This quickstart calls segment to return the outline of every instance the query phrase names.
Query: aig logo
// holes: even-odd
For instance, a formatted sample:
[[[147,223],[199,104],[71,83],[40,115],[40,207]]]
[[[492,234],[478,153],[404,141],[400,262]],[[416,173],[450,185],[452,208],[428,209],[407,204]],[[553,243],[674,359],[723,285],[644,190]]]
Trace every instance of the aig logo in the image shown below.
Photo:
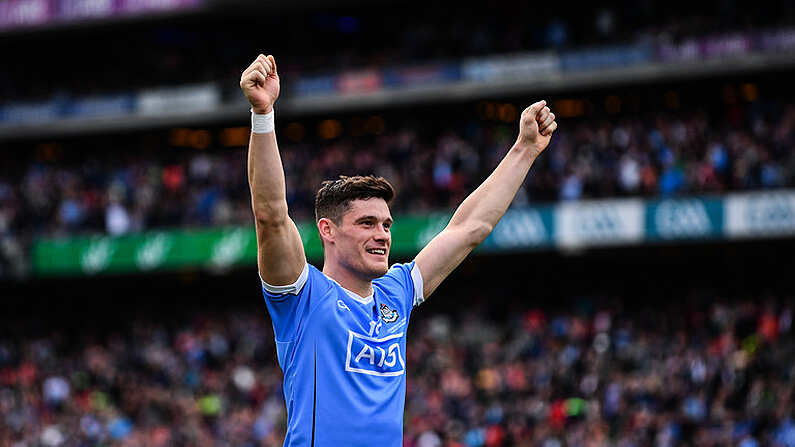
[[[405,373],[405,364],[400,351],[400,342],[403,332],[382,338],[375,338],[349,331],[345,369],[349,372],[378,376],[399,376]]]

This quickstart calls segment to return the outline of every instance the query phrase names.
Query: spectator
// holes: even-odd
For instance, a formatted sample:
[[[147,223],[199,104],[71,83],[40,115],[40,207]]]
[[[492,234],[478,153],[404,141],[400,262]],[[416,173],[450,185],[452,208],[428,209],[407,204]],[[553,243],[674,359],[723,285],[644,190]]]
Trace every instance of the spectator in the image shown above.
[[[416,320],[407,350],[408,375],[405,440],[410,447],[587,446],[630,445],[745,445],[795,446],[792,368],[795,358],[791,319],[794,304],[790,298],[774,297],[763,301],[724,302],[711,298],[703,308],[676,301],[655,312],[589,305],[587,312],[535,308],[498,323],[471,306]],[[81,343],[69,343],[70,338],[57,335],[45,339],[22,335],[0,338],[0,441],[5,445],[66,445],[85,443],[124,445],[280,445],[284,434],[284,402],[270,323],[255,312],[232,311],[201,315],[168,327],[144,317],[120,324],[111,336],[81,332]]]

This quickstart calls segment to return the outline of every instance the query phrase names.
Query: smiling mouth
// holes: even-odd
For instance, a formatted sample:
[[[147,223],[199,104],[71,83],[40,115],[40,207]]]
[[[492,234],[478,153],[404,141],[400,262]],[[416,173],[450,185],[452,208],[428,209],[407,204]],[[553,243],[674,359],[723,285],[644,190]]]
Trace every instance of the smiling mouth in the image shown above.
[[[386,249],[367,249],[366,251],[371,254],[382,256],[386,255]]]

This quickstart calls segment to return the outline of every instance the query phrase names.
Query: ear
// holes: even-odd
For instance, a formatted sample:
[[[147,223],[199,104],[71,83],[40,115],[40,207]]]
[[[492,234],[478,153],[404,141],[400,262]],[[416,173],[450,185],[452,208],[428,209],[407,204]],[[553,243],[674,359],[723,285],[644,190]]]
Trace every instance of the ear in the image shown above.
[[[334,243],[336,228],[335,224],[331,220],[327,218],[322,218],[318,220],[317,225],[318,230],[321,240],[325,244]]]

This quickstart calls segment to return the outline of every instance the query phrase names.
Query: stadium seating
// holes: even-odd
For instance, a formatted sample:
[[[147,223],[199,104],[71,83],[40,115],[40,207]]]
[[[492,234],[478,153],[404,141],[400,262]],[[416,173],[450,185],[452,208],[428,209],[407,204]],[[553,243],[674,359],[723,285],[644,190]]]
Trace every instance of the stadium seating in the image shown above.
[[[242,69],[261,51],[276,54],[283,83],[276,122],[291,215],[300,225],[313,220],[313,196],[321,181],[339,175],[384,175],[398,189],[391,213],[418,222],[389,260],[403,261],[489,173],[515,140],[520,109],[536,99],[547,98],[560,126],[513,201],[515,226],[486,241],[413,315],[407,338],[404,447],[795,447],[795,303],[790,276],[795,260],[795,10],[790,0],[776,0],[754,8],[735,0],[708,2],[616,0],[561,10],[562,5],[497,1],[472,12],[462,2],[262,2],[255,0],[96,1],[70,0],[0,0],[0,325],[0,447],[143,446],[281,446],[285,435],[285,406],[272,326],[260,293],[246,165],[247,106],[237,84]],[[632,198],[602,213],[595,209],[618,198]]]
[[[795,138],[791,131],[795,123],[795,107],[782,101],[771,100],[738,109],[732,117],[693,109],[674,113],[654,112],[603,119],[564,120],[545,154],[539,159],[516,203],[538,203],[586,198],[626,196],[666,197],[795,186]],[[65,145],[61,159],[50,161],[27,156],[7,164],[14,168],[0,174],[0,219],[5,234],[64,235],[87,233],[120,234],[148,229],[251,224],[247,178],[245,174],[245,148],[179,149],[164,144],[141,148],[142,140],[119,141],[109,138],[99,144],[113,144],[113,150],[81,146],[82,140]],[[390,128],[378,135],[351,136],[352,127],[331,141],[315,135],[293,143],[289,127],[279,134],[288,185],[288,203],[294,219],[312,219],[314,194],[322,180],[341,174],[381,174],[393,182],[399,192],[392,213],[401,214],[451,209],[482,181],[514,141],[517,124],[473,119],[449,126],[410,127],[399,121],[389,123]]]
[[[656,445],[765,445],[785,447],[795,446],[795,426],[792,419],[793,301],[774,296],[762,301],[722,301],[715,296],[708,305],[670,304],[666,313],[624,309],[592,301],[580,301],[580,311],[529,307],[505,320],[494,321],[476,306],[424,316],[418,309],[407,349],[406,447],[445,447]],[[274,360],[275,348],[269,321],[263,312],[230,311],[184,315],[169,325],[142,317],[121,324],[112,333],[56,331],[45,338],[17,336],[0,337],[0,442],[4,445],[242,445],[281,445],[285,419],[280,370]]]

